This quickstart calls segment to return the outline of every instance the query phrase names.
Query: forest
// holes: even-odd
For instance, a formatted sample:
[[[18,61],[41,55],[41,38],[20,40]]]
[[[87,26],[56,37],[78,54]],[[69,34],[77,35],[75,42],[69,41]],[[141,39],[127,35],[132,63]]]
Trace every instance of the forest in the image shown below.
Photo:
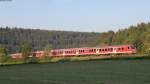
[[[51,45],[51,46],[53,49],[64,48],[83,47],[91,47],[107,45],[122,45],[131,44],[135,46],[137,49],[139,54],[140,53],[149,53],[150,51],[150,23],[141,23],[134,26],[133,25],[128,28],[121,29],[116,32],[115,32],[111,30],[107,32],[96,33],[94,32],[82,32],[64,31],[52,31],[48,30],[32,29],[17,28],[4,27],[0,27],[0,46],[4,46],[6,49],[8,53],[14,53],[19,52],[21,51],[21,47],[23,43],[27,43],[31,45],[31,50],[34,51],[38,50],[42,50],[46,47],[44,46]]]
[[[16,53],[21,51],[21,48],[22,44],[27,43],[31,45],[32,51],[42,50],[46,47],[44,46],[51,45],[51,46],[53,49],[64,48],[81,47],[91,46],[95,46],[96,44],[96,40],[98,39],[99,35],[99,33],[89,32],[82,32],[64,31],[52,31],[48,30],[32,29],[26,29],[20,28],[0,27],[0,46],[4,46],[7,50],[8,53]]]

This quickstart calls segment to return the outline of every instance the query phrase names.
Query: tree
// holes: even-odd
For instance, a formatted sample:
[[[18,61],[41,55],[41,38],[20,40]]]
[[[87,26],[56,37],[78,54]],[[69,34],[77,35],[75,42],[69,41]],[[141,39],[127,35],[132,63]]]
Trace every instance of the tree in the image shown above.
[[[31,44],[24,42],[21,46],[21,50],[23,62],[26,63],[28,62],[29,57],[31,54]]]
[[[52,45],[46,45],[44,49],[44,53],[42,57],[42,58],[45,62],[49,62],[50,58],[51,58],[49,53],[50,53],[51,48],[52,50]]]
[[[6,47],[0,46],[0,64],[4,63],[6,59],[7,53],[7,52],[5,48]]]
[[[137,39],[133,41],[133,45],[137,48],[137,51],[141,53],[143,49],[144,44],[143,43],[141,40]]]

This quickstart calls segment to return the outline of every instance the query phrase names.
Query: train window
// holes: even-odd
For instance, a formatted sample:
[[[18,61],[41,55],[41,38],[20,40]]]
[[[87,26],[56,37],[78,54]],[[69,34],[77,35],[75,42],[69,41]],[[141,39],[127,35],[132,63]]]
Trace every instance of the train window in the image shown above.
[[[111,51],[113,51],[113,48],[111,48]]]
[[[97,49],[94,49],[94,53],[96,50]]]
[[[104,49],[101,50],[104,51]]]
[[[124,48],[121,49],[124,50]]]
[[[127,48],[130,49],[130,47]]]
[[[107,51],[107,49],[104,50]]]
[[[101,49],[98,50],[101,51]]]
[[[117,49],[120,50],[120,48]]]

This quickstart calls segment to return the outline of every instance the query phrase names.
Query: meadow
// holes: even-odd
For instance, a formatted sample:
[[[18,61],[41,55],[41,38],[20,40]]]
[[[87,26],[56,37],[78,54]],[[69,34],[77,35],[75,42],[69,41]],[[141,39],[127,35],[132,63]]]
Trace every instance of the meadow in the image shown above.
[[[83,61],[63,62],[54,63],[36,64],[28,64],[16,65],[0,66],[0,84],[150,84],[150,60],[146,59],[141,59],[143,60],[137,59],[130,59],[128,60],[105,60],[87,61]]]

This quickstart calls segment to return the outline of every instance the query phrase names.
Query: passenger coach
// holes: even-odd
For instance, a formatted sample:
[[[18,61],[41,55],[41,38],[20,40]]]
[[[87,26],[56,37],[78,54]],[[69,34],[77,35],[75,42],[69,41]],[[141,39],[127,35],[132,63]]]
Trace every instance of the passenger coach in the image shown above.
[[[107,54],[129,54],[136,53],[136,48],[132,45],[121,45],[119,46],[109,46],[95,47],[90,47],[76,48],[61,49],[51,50],[52,57],[53,56],[70,56],[85,55],[89,55],[100,54],[98,55],[104,54],[102,55]]]

